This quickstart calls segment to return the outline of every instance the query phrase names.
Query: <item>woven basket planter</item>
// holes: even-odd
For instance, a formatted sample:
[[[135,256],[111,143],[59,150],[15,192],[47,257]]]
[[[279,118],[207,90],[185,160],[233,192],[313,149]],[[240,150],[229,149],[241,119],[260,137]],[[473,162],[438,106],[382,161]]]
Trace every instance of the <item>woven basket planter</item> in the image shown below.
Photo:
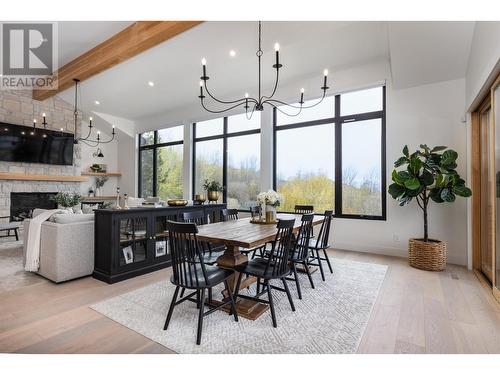
[[[410,239],[408,249],[409,253],[408,260],[411,267],[429,271],[443,271],[446,267],[447,256],[446,249],[446,242],[437,240],[430,239],[428,243],[419,239]]]

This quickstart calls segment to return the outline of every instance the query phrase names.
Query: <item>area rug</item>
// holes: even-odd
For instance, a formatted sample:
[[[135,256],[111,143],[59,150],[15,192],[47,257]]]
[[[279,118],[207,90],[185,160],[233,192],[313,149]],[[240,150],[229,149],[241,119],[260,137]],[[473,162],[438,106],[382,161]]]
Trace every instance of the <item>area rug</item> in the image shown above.
[[[0,293],[10,291],[22,287],[39,283],[44,280],[41,277],[33,273],[24,271],[23,262],[23,252],[22,241],[12,241],[14,240],[7,241],[3,238],[0,242]]]
[[[303,299],[298,300],[294,282],[289,282],[296,309],[292,312],[285,293],[273,290],[278,327],[273,328],[269,310],[255,321],[242,318],[237,323],[226,313],[218,311],[204,318],[202,345],[195,345],[198,313],[194,303],[186,302],[176,306],[168,331],[162,331],[174,288],[169,281],[159,282],[137,290],[100,302],[89,307],[109,318],[178,353],[351,353],[355,353],[358,347],[387,270],[387,266],[383,265],[358,262],[332,258],[333,274],[326,272],[326,282],[321,281],[319,271],[313,274],[316,288],[312,289],[305,275],[300,275]],[[214,290],[214,296],[221,295]]]

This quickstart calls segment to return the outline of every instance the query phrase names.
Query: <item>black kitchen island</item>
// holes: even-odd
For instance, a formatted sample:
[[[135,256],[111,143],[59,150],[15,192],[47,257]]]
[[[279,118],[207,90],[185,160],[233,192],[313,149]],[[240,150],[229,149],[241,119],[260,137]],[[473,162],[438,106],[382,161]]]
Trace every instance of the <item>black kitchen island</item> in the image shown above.
[[[168,243],[168,234],[166,230],[166,220],[182,221],[183,212],[202,210],[211,223],[221,221],[221,209],[226,208],[226,204],[205,204],[179,207],[144,207],[125,209],[100,209],[95,211],[94,253],[95,257],[93,277],[110,284],[167,267],[171,265],[171,258]]]

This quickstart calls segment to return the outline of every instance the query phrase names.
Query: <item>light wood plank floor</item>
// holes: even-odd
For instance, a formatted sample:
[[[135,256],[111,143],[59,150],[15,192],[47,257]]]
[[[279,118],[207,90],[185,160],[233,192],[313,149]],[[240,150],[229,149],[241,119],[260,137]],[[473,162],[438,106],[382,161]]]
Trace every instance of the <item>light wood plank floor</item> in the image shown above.
[[[445,272],[435,273],[420,271],[407,266],[406,259],[331,249],[331,257],[389,265],[387,274],[359,348],[358,353],[500,353],[500,306],[474,276],[463,267],[449,266]],[[169,279],[170,270],[163,270],[112,285],[105,284],[89,277],[57,285],[42,278],[35,284],[0,293],[0,352],[39,353],[172,353],[172,351],[120,325],[88,308],[90,304],[112,297],[157,281]]]

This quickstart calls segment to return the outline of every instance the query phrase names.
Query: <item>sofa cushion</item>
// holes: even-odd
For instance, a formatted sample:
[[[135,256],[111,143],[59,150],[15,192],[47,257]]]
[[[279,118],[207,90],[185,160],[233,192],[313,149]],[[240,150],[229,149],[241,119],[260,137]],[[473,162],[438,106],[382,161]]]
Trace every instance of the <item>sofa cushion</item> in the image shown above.
[[[91,214],[57,214],[53,215],[53,220],[55,223],[64,224],[93,221],[94,219],[94,215],[93,213]]]

